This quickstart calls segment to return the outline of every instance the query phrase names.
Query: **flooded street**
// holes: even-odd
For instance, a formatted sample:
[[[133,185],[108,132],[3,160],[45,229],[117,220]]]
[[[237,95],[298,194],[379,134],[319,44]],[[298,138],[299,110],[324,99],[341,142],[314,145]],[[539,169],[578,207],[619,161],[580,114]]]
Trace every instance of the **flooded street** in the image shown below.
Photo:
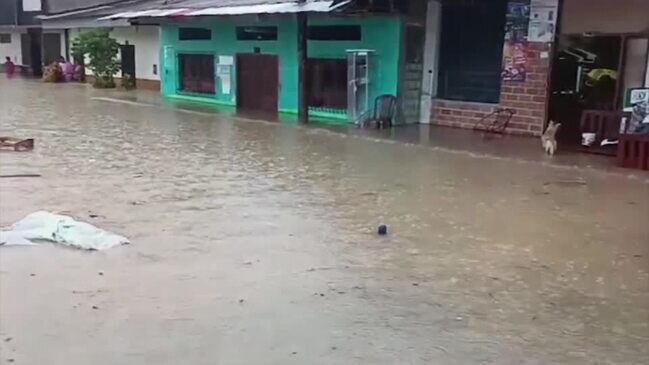
[[[99,252],[85,252],[53,246],[0,248],[0,364],[252,364],[646,364],[649,357],[649,175],[638,171],[571,168],[466,154],[291,125],[248,121],[165,107],[110,101],[105,93],[79,85],[56,85],[0,78],[0,134],[36,138],[36,150],[28,153],[0,152],[0,174],[41,174],[41,178],[0,178],[0,225],[5,226],[38,209],[65,213],[131,238],[133,244]],[[375,235],[376,227],[385,222],[390,230],[386,238]]]

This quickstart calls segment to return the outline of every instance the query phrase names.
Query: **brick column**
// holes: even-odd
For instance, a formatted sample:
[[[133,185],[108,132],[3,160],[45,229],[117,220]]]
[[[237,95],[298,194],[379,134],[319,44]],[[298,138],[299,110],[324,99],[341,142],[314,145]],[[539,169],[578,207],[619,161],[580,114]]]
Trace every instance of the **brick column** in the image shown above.
[[[549,100],[549,84],[551,60],[551,43],[528,43],[528,53],[526,81],[522,82],[503,81],[501,85],[500,102],[501,107],[513,109],[516,113],[512,119],[508,128],[509,133],[540,135],[547,117],[546,113]]]

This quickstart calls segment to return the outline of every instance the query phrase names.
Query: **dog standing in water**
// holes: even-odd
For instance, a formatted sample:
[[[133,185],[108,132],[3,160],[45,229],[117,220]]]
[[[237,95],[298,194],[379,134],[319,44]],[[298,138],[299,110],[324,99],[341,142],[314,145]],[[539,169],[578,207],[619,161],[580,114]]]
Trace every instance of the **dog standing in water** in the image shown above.
[[[542,146],[546,154],[553,156],[557,150],[557,146],[556,135],[557,131],[561,125],[561,123],[555,123],[554,121],[550,121],[547,128],[541,137]]]

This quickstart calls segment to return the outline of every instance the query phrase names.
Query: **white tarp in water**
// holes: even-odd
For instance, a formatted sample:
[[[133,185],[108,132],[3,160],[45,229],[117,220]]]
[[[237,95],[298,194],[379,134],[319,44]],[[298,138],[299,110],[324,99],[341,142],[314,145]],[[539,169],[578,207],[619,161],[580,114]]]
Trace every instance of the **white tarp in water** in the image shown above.
[[[55,214],[44,211],[39,211],[29,215],[6,229],[0,230],[0,245],[32,245],[44,242],[49,242],[87,250],[103,250],[130,243],[128,239],[122,236],[111,233],[84,222],[77,221],[69,216]]]

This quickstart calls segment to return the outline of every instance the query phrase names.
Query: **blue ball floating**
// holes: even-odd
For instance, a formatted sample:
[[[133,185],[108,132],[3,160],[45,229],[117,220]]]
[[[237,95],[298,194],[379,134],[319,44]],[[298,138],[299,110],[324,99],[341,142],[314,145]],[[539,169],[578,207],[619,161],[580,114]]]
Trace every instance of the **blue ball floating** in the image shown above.
[[[387,225],[380,225],[378,228],[378,235],[384,236],[382,235],[387,235]]]

